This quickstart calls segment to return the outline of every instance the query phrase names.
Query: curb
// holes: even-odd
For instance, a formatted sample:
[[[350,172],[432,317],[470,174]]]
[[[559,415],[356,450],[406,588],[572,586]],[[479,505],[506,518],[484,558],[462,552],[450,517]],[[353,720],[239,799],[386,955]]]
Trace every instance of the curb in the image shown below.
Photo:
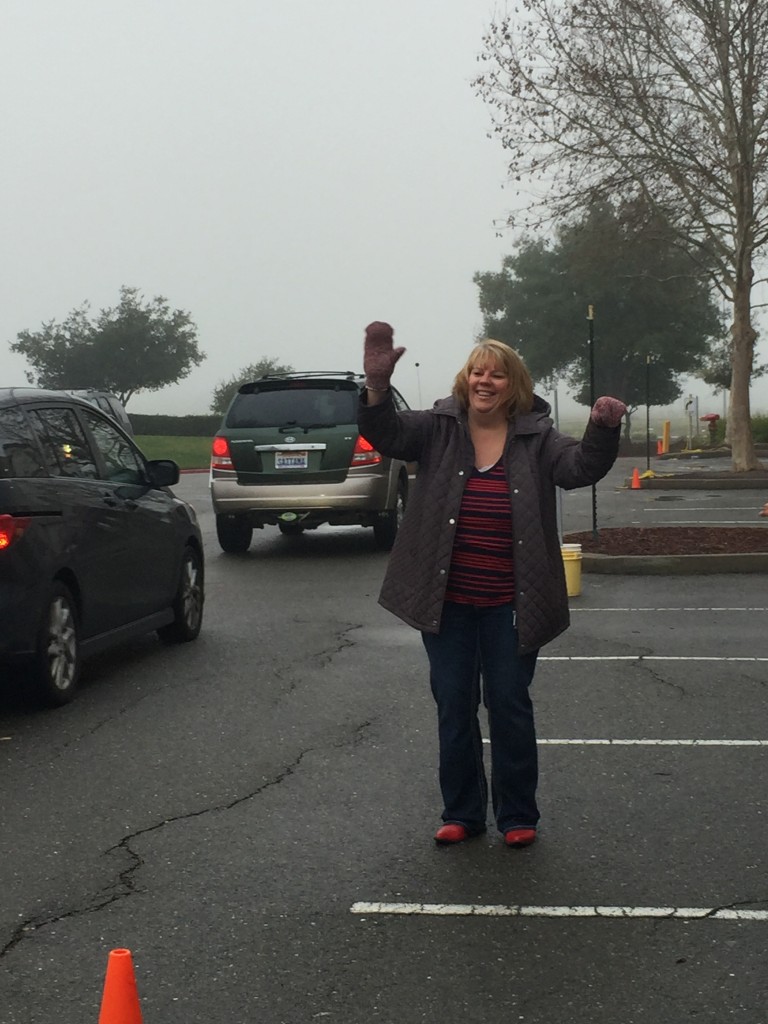
[[[586,553],[582,555],[581,569],[584,573],[635,575],[666,575],[748,573],[768,573],[768,552],[726,554],[658,555],[609,555]]]
[[[755,475],[749,475],[729,476],[724,473],[696,475],[692,474],[688,475],[640,477],[640,489],[681,490],[702,489],[735,490],[753,490],[768,491],[768,474],[762,473]],[[632,488],[632,478],[625,478],[624,487],[630,490],[639,488]]]

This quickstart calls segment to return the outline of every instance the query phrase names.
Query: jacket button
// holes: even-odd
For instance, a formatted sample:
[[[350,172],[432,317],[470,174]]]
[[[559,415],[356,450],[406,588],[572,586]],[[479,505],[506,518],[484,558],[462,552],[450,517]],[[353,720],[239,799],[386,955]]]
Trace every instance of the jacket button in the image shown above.
[[[518,545],[522,545],[523,541],[522,540],[518,540]]]
[[[454,525],[455,523],[455,519],[452,518],[448,520],[450,525]]]
[[[439,574],[441,575],[445,575],[446,571],[445,569],[440,569]]]
[[[518,494],[519,492],[519,491],[516,487],[513,491],[514,494]]]
[[[458,475],[461,476],[465,475],[464,474],[464,471],[459,471]]]

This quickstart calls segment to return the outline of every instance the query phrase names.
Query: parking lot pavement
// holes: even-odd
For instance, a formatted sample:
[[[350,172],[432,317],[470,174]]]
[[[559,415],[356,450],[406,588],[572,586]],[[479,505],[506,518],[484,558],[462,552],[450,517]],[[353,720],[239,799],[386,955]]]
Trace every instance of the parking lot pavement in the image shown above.
[[[762,578],[724,575],[717,577],[586,577],[581,596],[572,600],[572,629],[542,651],[534,687],[540,745],[542,822],[536,846],[510,856],[493,831],[463,848],[430,851],[426,833],[436,808],[423,808],[423,855],[403,869],[394,855],[376,884],[350,904],[363,945],[389,935],[413,979],[409,1019],[439,1020],[418,990],[414,971],[422,948],[443,951],[433,979],[441,981],[443,1003],[472,1007],[474,1021],[505,1013],[528,1024],[705,1020],[763,1024],[768,996],[768,800],[764,783],[768,733],[765,699],[768,688],[768,603]],[[450,952],[457,947],[466,953],[465,961]]]
[[[255,937],[276,963],[260,980],[260,1005],[281,1007],[269,1020],[310,1019],[289,1011],[312,1004],[312,1016],[352,1022],[517,1020],[530,1024],[680,1024],[688,1020],[764,1024],[768,993],[768,799],[765,785],[768,673],[767,597],[761,576],[584,576],[581,595],[571,600],[572,628],[542,651],[534,688],[540,746],[542,823],[538,842],[526,851],[507,851],[494,832],[456,848],[436,848],[430,838],[440,816],[434,762],[434,724],[420,637],[374,605],[385,559],[377,555],[364,603],[355,596],[356,637],[333,660],[334,679],[350,678],[350,694],[364,702],[366,727],[356,747],[335,750],[318,771],[292,775],[291,802],[306,789],[301,831],[313,844],[277,841],[287,816],[276,798],[273,812],[261,805],[258,828],[272,838],[260,869],[271,887],[288,892],[290,913],[258,918]],[[659,522],[671,512],[649,492],[625,490],[621,464],[597,488],[600,525]],[[691,497],[703,522],[735,516],[754,523],[755,496],[708,489]],[[589,488],[565,496],[566,530],[587,529],[591,512]],[[308,901],[312,927],[291,930],[289,921],[302,897]],[[342,848],[319,786],[343,809]],[[280,974],[284,949],[290,949],[291,992]]]
[[[749,489],[729,487],[730,460],[709,460],[707,470],[716,462],[720,479],[702,481],[695,489],[671,486],[662,490],[627,488],[634,468],[644,471],[645,462],[632,458],[619,458],[605,478],[596,485],[593,499],[592,487],[560,493],[563,533],[591,530],[596,523],[597,529],[626,526],[685,526],[704,525],[768,527],[768,519],[759,517],[759,512],[768,498],[768,485],[757,482]],[[694,470],[681,459],[681,465],[674,465],[674,473],[689,481]],[[654,459],[652,469],[662,471]],[[663,471],[672,471],[667,463]]]

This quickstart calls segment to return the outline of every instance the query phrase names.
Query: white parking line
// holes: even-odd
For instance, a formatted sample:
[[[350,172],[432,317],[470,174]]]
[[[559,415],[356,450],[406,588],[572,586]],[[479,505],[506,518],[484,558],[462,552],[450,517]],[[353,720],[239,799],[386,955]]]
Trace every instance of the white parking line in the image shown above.
[[[565,918],[663,919],[738,921],[768,921],[768,911],[725,908],[614,906],[567,906],[485,905],[357,902],[349,909],[355,914],[423,915],[432,916],[476,916]]]
[[[754,523],[743,520],[707,520],[706,526],[712,526],[716,525],[725,526],[754,526],[761,530],[765,528],[758,523]],[[701,520],[697,519],[693,520],[678,520],[670,519],[664,521],[663,526],[670,525],[702,526]],[[665,509],[645,509],[645,511],[661,513],[668,511]],[[743,511],[750,511],[746,507]]]
[[[698,746],[713,747],[768,747],[768,740],[756,739],[691,739],[621,738],[617,739],[607,738],[538,738],[537,745],[565,746],[569,745],[632,746],[675,746],[694,747]],[[483,743],[490,744],[490,739],[483,737]]]
[[[699,613],[704,612],[744,612],[753,613],[758,612],[763,613],[768,612],[768,608],[764,607],[687,607],[683,606],[677,607],[631,607],[589,608],[574,606],[570,608],[570,612],[595,613],[608,613],[612,612],[633,613],[641,612],[646,613],[691,612]]]
[[[722,513],[729,511],[740,511],[738,512],[750,511],[755,507],[753,502],[745,502],[745,504],[740,506],[712,506],[714,505],[695,507],[697,506],[685,506],[686,513],[693,512],[703,512],[718,511]],[[644,511],[661,513],[670,512],[674,509],[666,506],[662,498],[662,505],[649,505],[643,506]],[[685,501],[687,499],[675,499],[675,505],[680,500]],[[697,522],[701,525],[701,521]]]
[[[576,662],[619,661],[679,661],[686,662],[690,661],[703,662],[768,662],[768,657],[734,656],[665,656],[639,655],[613,656],[540,656],[537,661],[555,661],[559,662],[568,661]]]

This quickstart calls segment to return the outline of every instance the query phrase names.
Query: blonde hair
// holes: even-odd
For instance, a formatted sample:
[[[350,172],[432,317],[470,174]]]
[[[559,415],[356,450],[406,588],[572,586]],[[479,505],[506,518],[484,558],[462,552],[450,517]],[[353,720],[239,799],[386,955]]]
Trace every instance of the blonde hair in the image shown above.
[[[501,405],[505,406],[508,418],[531,411],[533,404],[533,384],[529,373],[520,355],[508,345],[492,339],[484,339],[476,344],[464,365],[455,378],[452,392],[464,409],[468,409],[469,399],[469,375],[474,367],[486,368],[491,363],[508,376],[508,392]]]

